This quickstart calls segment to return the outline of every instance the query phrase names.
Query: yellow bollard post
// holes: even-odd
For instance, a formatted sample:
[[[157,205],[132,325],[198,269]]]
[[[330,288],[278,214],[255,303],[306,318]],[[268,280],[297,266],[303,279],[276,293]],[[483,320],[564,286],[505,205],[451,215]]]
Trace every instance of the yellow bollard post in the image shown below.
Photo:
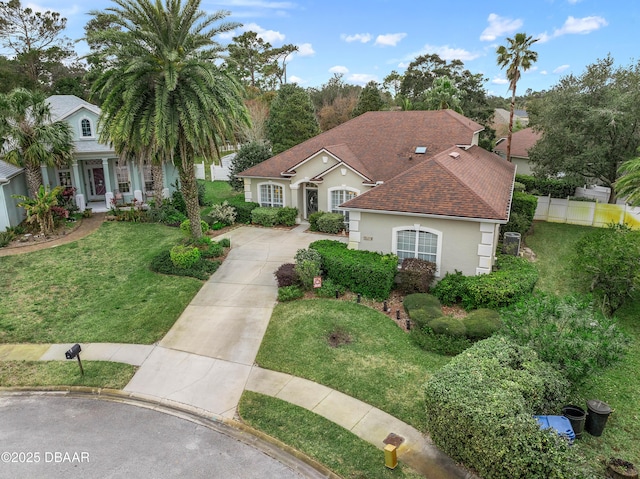
[[[385,462],[385,466],[390,469],[395,469],[398,463],[397,458],[397,447],[391,444],[387,444],[384,449]]]

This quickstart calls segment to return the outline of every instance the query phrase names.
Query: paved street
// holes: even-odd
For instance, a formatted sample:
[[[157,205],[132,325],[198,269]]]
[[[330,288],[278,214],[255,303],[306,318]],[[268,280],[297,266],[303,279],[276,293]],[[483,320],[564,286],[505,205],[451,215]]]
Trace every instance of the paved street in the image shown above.
[[[248,436],[251,446],[239,441],[243,435],[237,431],[220,424],[209,425],[143,407],[117,402],[83,398],[29,395],[0,397],[0,479],[43,478],[57,479],[86,478],[118,479],[123,478],[219,478],[232,479],[269,478],[298,479],[302,477],[321,477],[306,465],[252,436]],[[263,451],[276,455],[279,460],[272,458]],[[296,473],[291,467],[301,471],[303,475]]]

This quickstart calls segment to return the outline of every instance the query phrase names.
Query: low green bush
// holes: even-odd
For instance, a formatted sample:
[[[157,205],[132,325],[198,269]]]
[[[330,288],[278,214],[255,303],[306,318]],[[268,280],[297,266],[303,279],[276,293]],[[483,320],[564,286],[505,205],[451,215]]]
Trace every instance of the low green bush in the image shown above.
[[[561,372],[573,383],[579,383],[601,369],[610,366],[622,358],[628,346],[628,340],[612,319],[606,317],[594,307],[589,297],[571,296],[561,298],[548,294],[538,293],[526,298],[500,313],[504,326],[501,333],[519,344],[528,346],[535,350],[541,359],[553,365],[555,369]]]
[[[516,181],[524,185],[526,193],[539,196],[547,196],[549,195],[554,198],[566,198],[574,194],[576,187],[582,185],[575,180],[571,179],[540,178],[529,175],[522,175],[518,174],[516,177]]]
[[[441,316],[441,317],[430,320],[427,325],[434,333],[447,335],[455,337],[466,337],[466,328],[462,321],[452,316]]]
[[[187,269],[191,267],[199,261],[201,257],[201,253],[197,246],[177,245],[170,249],[170,256],[171,260],[176,267]]]
[[[296,220],[298,215],[298,209],[291,207],[285,207],[281,208],[278,208],[277,223],[286,226],[293,226],[296,224]]]
[[[218,243],[224,248],[230,248],[231,246],[231,242],[229,238],[223,238],[218,241]]]
[[[192,235],[191,234],[191,228],[190,221],[191,220],[187,219],[180,224],[180,228],[183,233],[188,236]],[[206,221],[202,220],[200,220],[201,229],[203,234],[207,232],[209,229],[209,225]]]
[[[411,317],[412,311],[428,308],[436,308],[440,311],[441,304],[437,297],[430,294],[424,293],[415,293],[406,295],[403,300],[403,308]]]
[[[13,231],[9,230],[2,232],[0,232],[0,247],[4,247],[11,243],[15,237],[15,235]]]
[[[497,263],[498,270],[488,274],[467,277],[458,271],[452,274],[448,273],[442,280],[438,282],[431,292],[445,305],[459,304],[467,310],[484,308],[497,309],[511,305],[530,294],[533,290],[538,279],[538,272],[535,266],[525,258],[507,255],[499,255]]]
[[[390,254],[385,255],[363,250],[350,250],[345,243],[331,240],[321,240],[311,243],[309,248],[318,251],[322,259],[322,266],[326,277],[355,293],[359,293],[364,297],[379,300],[387,299],[392,289],[397,268],[397,256]]]
[[[286,286],[278,288],[278,293],[277,300],[281,302],[290,301],[302,298],[304,295],[304,291],[296,286]]]
[[[331,234],[336,234],[340,232],[345,229],[344,218],[343,214],[337,213],[326,213],[316,219],[317,231],[324,233]]]
[[[466,335],[469,339],[476,340],[486,339],[501,329],[503,325],[500,319],[500,315],[497,311],[489,309],[478,309],[469,312],[466,317],[462,318],[462,321],[466,329]]]
[[[202,259],[190,267],[188,268],[184,268],[178,267],[173,264],[169,250],[164,250],[153,258],[150,266],[151,270],[158,273],[179,276],[184,276],[193,277],[202,280],[206,280],[216,271],[220,264],[220,261],[211,261]]]
[[[336,291],[338,292],[338,296],[341,296],[345,294],[346,290],[342,285],[338,284],[327,278],[328,279],[323,279],[321,287],[316,289],[315,290],[317,296],[323,298],[336,298]]]
[[[571,450],[566,441],[550,430],[542,430],[532,415],[556,413],[567,399],[568,383],[552,366],[539,359],[532,349],[518,345],[501,336],[495,336],[477,343],[453,359],[429,378],[425,387],[426,427],[433,441],[443,452],[477,472],[480,477],[496,479],[521,479],[574,478],[578,476],[575,452]]]
[[[265,227],[272,227],[278,224],[278,208],[268,207],[259,207],[252,210],[251,215],[251,222]]]
[[[214,258],[222,256],[224,252],[224,247],[220,243],[216,242],[212,242],[205,248],[201,249],[202,256],[205,258]]]
[[[318,231],[318,227],[317,223],[318,219],[324,215],[326,213],[323,211],[318,211],[309,215],[308,219],[310,227],[309,229],[312,231]]]
[[[413,324],[417,327],[423,328],[428,326],[430,321],[442,317],[443,313],[441,307],[431,306],[427,306],[423,308],[411,310],[409,316]]]
[[[427,326],[422,326],[414,325],[411,330],[411,338],[418,346],[427,351],[446,356],[454,356],[459,354],[469,348],[473,344],[467,337],[454,336],[447,334],[439,334],[435,333]]]
[[[229,204],[235,208],[236,214],[236,223],[249,224],[253,221],[252,220],[251,214],[254,209],[260,206],[258,203],[252,202],[245,202],[243,197],[241,195],[229,199]]]
[[[310,248],[308,249],[299,249],[295,255],[295,271],[303,287],[307,290],[313,289],[314,278],[321,275],[321,255],[315,250]]]

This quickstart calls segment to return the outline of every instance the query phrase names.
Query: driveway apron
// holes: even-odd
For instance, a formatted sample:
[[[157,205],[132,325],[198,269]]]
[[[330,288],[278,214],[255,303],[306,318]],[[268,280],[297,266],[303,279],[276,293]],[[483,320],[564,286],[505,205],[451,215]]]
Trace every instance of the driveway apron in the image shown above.
[[[148,395],[192,405],[222,416],[233,417],[240,397],[244,389],[276,301],[277,291],[274,272],[283,263],[292,262],[296,251],[323,237],[303,232],[305,227],[301,226],[291,231],[252,227],[241,227],[223,235],[231,240],[232,249],[224,262],[192,300],[173,327],[152,352],[126,387],[125,391]]]

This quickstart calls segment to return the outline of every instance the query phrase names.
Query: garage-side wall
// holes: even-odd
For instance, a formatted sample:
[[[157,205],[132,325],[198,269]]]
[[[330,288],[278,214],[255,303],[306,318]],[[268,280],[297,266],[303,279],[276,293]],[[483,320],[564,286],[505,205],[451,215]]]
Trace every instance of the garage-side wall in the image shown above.
[[[495,223],[421,217],[413,216],[350,211],[350,224],[349,247],[385,253],[393,252],[394,240],[394,228],[416,228],[434,233],[439,237],[438,250],[439,267],[438,278],[442,278],[448,272],[460,271],[465,275],[473,275],[491,272],[494,260],[497,238]]]

